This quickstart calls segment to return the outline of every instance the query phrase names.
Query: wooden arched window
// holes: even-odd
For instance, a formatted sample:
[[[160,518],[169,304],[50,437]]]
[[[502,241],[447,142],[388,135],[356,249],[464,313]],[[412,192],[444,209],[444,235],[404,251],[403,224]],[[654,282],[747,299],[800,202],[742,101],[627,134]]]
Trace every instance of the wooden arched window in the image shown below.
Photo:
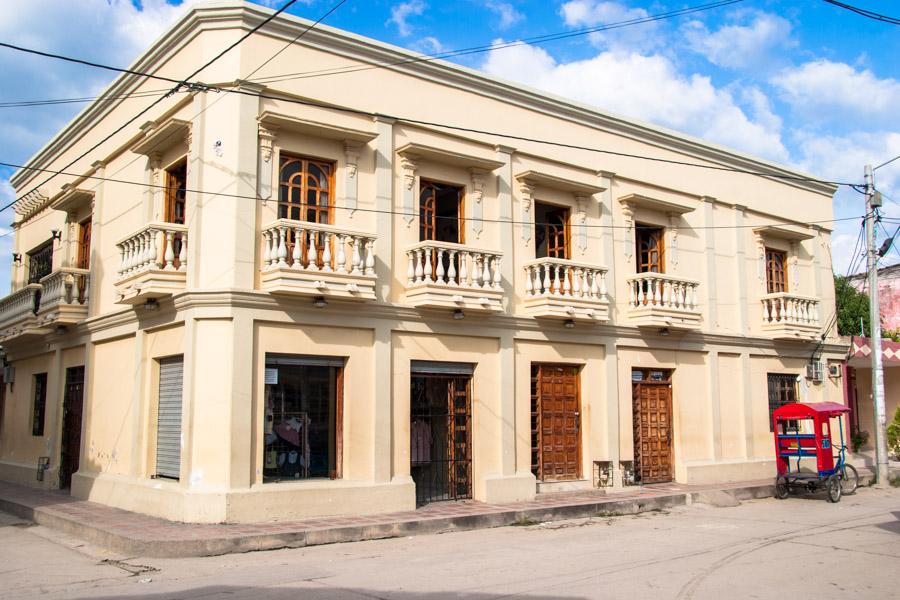
[[[664,273],[664,229],[657,227],[650,227],[638,224],[636,228],[637,263],[636,267],[638,273]]]
[[[569,208],[537,202],[535,206],[535,218],[536,258],[548,257],[565,259],[569,258]]]
[[[282,155],[280,163],[278,218],[298,220],[326,224],[331,223],[331,214],[334,165],[330,163],[302,158]]]
[[[464,243],[461,234],[463,230],[460,225],[461,213],[461,205],[463,196],[461,187],[426,181],[422,181],[420,185],[420,241],[437,241],[455,243]]]
[[[772,293],[787,292],[787,253],[782,251],[767,248],[765,249],[766,263],[767,292]]]

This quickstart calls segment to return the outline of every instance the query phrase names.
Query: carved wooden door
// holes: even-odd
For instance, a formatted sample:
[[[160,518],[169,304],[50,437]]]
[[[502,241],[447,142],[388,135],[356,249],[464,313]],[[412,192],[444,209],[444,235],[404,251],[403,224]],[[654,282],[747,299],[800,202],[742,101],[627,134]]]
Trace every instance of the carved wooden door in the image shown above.
[[[645,381],[634,385],[633,394],[633,406],[635,474],[641,483],[655,483],[673,481],[672,443],[672,412],[671,385],[667,382],[655,382]]]
[[[540,365],[535,367],[532,406],[534,420],[533,445],[536,450],[533,454],[533,470],[536,477],[544,481],[559,481],[580,479],[581,473],[580,416],[580,404],[577,366]]]

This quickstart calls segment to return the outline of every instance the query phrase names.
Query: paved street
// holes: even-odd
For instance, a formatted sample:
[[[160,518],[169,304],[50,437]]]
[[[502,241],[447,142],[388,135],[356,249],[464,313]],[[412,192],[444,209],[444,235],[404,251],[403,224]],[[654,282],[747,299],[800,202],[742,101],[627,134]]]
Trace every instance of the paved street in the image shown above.
[[[114,556],[39,526],[31,526],[13,517],[0,514],[0,587],[3,598],[242,598],[307,599],[356,598],[493,600],[499,598],[730,598],[811,597],[896,598],[900,563],[900,488],[883,491],[864,489],[832,506],[820,496],[758,500],[727,508],[700,505],[634,516],[615,516],[457,533],[324,546],[208,558],[162,559]]]

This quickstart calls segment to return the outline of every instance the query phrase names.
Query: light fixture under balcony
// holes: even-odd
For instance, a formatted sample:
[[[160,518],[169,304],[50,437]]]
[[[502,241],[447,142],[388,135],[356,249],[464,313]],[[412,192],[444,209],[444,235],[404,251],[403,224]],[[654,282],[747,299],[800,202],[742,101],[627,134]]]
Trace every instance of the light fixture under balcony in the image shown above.
[[[457,320],[461,320],[465,318],[465,315],[462,309],[456,309],[453,313],[453,319]]]
[[[56,241],[61,241],[62,231],[58,229],[52,229],[51,231],[52,239]]]
[[[325,308],[328,304],[324,297],[320,296],[315,298],[313,305],[317,308]]]
[[[666,327],[659,330],[659,335],[662,336],[668,336],[670,332],[668,327]]]
[[[148,298],[143,306],[145,311],[154,311],[158,310],[159,306],[158,302],[156,298]]]
[[[571,329],[575,327],[575,321],[572,319],[568,319],[564,322],[564,326],[569,329]]]

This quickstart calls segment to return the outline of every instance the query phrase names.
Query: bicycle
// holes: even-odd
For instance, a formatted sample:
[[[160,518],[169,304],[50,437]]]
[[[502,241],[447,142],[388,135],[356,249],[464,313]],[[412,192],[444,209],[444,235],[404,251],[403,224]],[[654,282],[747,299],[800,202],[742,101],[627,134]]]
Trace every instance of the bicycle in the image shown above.
[[[847,446],[842,444],[840,447],[838,456],[836,457],[835,472],[839,475],[842,494],[845,495],[853,494],[857,489],[859,484],[859,476],[857,470],[853,465],[846,462],[846,454]]]

